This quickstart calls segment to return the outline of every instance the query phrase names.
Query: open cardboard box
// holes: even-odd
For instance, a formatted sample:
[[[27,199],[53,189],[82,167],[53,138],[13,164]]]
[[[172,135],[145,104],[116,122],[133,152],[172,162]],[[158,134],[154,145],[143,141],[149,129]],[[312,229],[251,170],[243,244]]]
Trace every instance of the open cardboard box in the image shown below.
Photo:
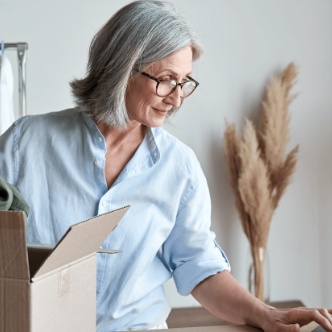
[[[0,211],[0,332],[91,332],[96,330],[96,255],[104,241],[130,207],[125,207],[71,226],[54,248],[32,247],[27,246],[26,237],[26,218],[24,212]]]

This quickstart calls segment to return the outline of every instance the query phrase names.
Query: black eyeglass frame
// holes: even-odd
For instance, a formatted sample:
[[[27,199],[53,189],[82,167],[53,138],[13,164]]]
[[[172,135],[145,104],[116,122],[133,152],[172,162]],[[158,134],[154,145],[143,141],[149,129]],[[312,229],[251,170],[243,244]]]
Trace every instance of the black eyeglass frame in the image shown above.
[[[200,83],[188,75],[187,78],[189,79],[181,83],[178,82],[174,79],[168,79],[162,80],[164,79],[159,79],[145,72],[136,70],[139,73],[153,80],[157,83],[156,86],[156,94],[160,97],[166,97],[170,95],[175,91],[179,85],[182,91],[183,85],[191,81],[195,83],[195,87],[191,92],[191,93],[184,97],[180,97],[183,99],[187,98],[188,97],[195,91],[199,84]],[[166,95],[162,96],[158,94],[158,87],[161,82],[166,82],[169,81],[174,81],[176,84],[172,89],[170,93]]]

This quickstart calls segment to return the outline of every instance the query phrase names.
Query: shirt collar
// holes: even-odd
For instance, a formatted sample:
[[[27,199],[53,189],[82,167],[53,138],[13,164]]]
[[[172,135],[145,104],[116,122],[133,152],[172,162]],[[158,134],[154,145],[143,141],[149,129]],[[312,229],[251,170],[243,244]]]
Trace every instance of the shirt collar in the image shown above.
[[[160,158],[160,151],[157,145],[155,137],[157,135],[157,131],[154,129],[148,127],[147,130],[146,135],[147,145],[150,152],[151,157],[154,163],[158,162],[158,161]]]
[[[149,151],[150,156],[153,162],[153,163],[157,163],[159,161],[160,157],[160,151],[156,142],[156,138],[158,135],[158,128],[153,128],[147,127],[146,134],[144,139],[141,145],[145,143]],[[82,115],[84,121],[88,127],[91,133],[94,137],[98,137],[102,135],[99,130],[97,125],[93,119],[83,111],[80,111]]]

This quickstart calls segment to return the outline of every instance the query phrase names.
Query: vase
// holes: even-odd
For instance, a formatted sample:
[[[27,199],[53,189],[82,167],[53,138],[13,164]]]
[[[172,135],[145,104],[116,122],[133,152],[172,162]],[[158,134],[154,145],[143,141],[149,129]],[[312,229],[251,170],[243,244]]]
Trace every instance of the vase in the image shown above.
[[[270,282],[269,261],[266,247],[250,247],[249,253],[248,266],[248,288],[249,292],[262,301],[266,303],[270,303]]]

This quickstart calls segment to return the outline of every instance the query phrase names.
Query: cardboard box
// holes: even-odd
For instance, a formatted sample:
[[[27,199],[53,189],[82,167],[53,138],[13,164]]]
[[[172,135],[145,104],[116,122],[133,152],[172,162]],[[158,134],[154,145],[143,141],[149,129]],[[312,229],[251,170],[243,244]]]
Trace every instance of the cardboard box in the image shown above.
[[[26,222],[25,212],[0,211],[0,332],[91,332],[96,330],[96,254],[104,241],[129,208],[124,208],[105,214],[71,226],[54,248],[27,247],[25,226]]]

